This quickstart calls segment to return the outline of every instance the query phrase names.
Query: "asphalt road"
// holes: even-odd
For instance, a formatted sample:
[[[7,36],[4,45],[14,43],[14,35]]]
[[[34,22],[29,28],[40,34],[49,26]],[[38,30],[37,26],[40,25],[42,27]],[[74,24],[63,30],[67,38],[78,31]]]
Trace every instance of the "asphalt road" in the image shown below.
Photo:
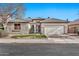
[[[0,56],[79,56],[79,44],[18,44],[14,43],[16,44],[0,44]]]

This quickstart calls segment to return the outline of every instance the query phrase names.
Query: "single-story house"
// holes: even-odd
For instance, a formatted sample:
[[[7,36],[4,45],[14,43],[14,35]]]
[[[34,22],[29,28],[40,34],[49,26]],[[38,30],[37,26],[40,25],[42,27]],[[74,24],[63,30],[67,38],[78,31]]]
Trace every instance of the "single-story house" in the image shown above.
[[[68,33],[76,33],[79,28],[79,19],[76,19],[76,20],[69,23],[68,26]]]
[[[28,20],[29,19],[24,20],[18,19],[14,20],[10,20],[7,25],[7,32],[10,33],[15,33],[24,34],[37,33],[48,35],[57,34],[63,34],[68,32],[68,22],[65,20],[58,19],[54,18],[45,18],[47,19],[41,18],[34,18],[36,19],[32,19]]]

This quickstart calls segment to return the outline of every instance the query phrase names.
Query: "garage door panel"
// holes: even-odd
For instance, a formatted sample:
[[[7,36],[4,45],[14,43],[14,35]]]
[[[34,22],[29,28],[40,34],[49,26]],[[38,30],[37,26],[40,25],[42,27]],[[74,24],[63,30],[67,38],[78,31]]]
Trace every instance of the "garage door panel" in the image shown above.
[[[64,26],[49,26],[45,27],[45,34],[49,35],[56,34],[63,34],[64,32]]]

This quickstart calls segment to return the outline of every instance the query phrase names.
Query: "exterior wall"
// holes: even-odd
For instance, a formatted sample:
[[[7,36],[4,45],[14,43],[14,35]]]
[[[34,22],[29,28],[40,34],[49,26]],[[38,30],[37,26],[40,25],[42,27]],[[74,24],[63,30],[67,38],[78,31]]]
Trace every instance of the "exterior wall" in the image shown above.
[[[7,31],[8,33],[12,33],[12,30],[14,30],[14,23],[8,23],[7,27]]]
[[[14,24],[16,23],[8,23],[7,28],[7,32],[10,33],[14,33],[25,34],[29,34],[30,26],[33,24],[27,23],[20,23],[21,25],[21,30],[18,32],[14,32],[15,28],[14,30]],[[41,33],[44,34],[45,34],[45,26],[50,26],[57,25],[60,26],[58,25],[64,26],[64,33],[68,33],[68,23],[41,23]],[[36,24],[37,24],[37,23],[36,22]]]
[[[24,23],[21,23],[21,31],[20,32],[24,34],[28,34],[29,32],[28,24]]]
[[[17,33],[24,34],[28,34],[29,32],[29,28],[28,23],[18,23],[21,24],[21,28],[20,31],[16,32],[14,28],[14,24],[16,23],[8,23],[7,28],[7,32],[10,33]]]
[[[49,26],[52,25],[50,26],[56,25],[60,26],[58,25],[64,26],[64,33],[68,33],[68,24],[66,23],[42,23],[41,25],[42,29],[41,27],[41,32],[45,34],[45,30],[44,32],[45,29],[43,29],[47,26]]]

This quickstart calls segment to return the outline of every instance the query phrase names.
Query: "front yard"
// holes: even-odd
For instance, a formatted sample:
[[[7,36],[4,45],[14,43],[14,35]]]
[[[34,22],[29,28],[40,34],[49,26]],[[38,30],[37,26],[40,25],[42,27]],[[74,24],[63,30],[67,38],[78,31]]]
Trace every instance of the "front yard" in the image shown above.
[[[17,39],[22,38],[33,39],[39,39],[46,38],[48,37],[42,34],[24,34],[26,35],[18,34],[20,35],[15,35],[10,37],[13,38]]]

